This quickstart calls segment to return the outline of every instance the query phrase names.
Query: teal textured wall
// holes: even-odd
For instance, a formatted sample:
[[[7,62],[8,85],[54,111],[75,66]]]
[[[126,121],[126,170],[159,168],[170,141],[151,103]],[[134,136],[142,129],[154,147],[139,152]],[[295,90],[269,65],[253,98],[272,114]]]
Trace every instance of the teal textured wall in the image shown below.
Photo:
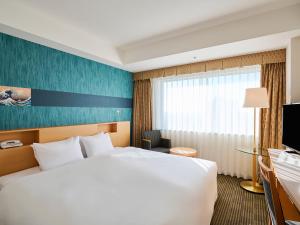
[[[0,86],[5,86],[26,87],[36,89],[51,90],[87,94],[110,96],[117,97],[132,98],[133,92],[133,83],[132,74],[129,72],[66,53],[1,33],[0,34]],[[103,122],[122,120],[131,120],[132,109],[124,108],[120,109],[112,108],[96,108],[62,107],[18,107],[0,106],[0,129],[9,129],[53,126],[77,124]],[[118,110],[121,111],[119,118],[116,112]]]

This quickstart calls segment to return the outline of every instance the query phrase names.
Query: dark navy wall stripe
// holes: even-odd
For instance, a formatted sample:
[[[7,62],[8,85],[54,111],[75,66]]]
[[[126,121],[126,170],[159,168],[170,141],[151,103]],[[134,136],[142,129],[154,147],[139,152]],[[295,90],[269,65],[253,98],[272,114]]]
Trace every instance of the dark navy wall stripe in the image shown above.
[[[73,107],[94,107],[117,108],[132,108],[132,99],[127,98],[115,97],[95,95],[83,94],[66,92],[52,91],[43,90],[37,89],[32,89],[32,101],[31,106],[50,106]]]

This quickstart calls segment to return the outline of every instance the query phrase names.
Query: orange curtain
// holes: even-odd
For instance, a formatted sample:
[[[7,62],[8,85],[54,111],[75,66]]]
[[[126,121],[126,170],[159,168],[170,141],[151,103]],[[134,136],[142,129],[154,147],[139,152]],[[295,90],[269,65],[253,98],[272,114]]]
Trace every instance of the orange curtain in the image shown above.
[[[282,112],[283,104],[285,104],[286,98],[286,65],[283,61],[282,63],[274,63],[262,65],[261,74],[261,86],[267,88],[269,97],[270,108],[266,109],[261,109],[260,137],[260,145],[263,151],[267,151],[268,148],[282,148]]]
[[[141,141],[143,132],[146,130],[151,130],[152,128],[152,91],[150,78],[145,80],[136,80],[134,83],[134,91],[133,114],[133,145],[137,147],[141,147]]]

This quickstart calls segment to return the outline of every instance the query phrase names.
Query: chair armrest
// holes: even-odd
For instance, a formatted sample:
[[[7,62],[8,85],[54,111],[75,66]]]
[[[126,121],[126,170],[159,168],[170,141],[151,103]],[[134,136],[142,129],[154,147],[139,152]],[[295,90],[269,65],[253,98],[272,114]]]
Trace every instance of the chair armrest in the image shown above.
[[[151,140],[147,139],[142,139],[142,148],[144,149],[151,150]]]
[[[170,139],[162,138],[160,140],[160,146],[163,147],[167,148],[171,148],[171,140]]]

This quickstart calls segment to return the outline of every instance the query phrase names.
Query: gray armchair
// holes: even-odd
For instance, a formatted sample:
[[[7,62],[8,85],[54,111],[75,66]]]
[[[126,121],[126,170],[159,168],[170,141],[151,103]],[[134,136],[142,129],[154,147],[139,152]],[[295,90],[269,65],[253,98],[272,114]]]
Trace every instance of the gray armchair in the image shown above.
[[[145,131],[143,134],[142,144],[142,148],[145,149],[160,152],[165,153],[169,153],[170,151],[171,145],[171,141],[172,140],[163,138],[162,139],[160,130],[153,130],[149,131]]]

